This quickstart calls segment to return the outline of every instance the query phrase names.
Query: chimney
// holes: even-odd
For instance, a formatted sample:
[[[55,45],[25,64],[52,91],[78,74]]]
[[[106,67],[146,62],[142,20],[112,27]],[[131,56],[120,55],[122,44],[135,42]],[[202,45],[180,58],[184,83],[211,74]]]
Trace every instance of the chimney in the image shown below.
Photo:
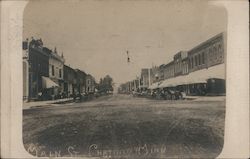
[[[55,46],[54,50],[54,54],[55,52],[57,55],[57,50]]]

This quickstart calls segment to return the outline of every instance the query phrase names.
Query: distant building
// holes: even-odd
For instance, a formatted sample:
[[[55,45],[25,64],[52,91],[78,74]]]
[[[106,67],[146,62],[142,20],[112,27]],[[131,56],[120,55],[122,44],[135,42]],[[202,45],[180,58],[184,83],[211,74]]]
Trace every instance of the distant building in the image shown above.
[[[174,61],[172,61],[170,62],[164,66],[164,79],[166,79],[171,78],[175,76],[175,68]]]
[[[189,62],[188,64],[189,60],[188,62],[188,57],[186,57],[182,59],[182,67],[181,65],[182,71],[182,75],[185,75],[189,73],[189,68],[188,70],[189,66]]]
[[[160,69],[159,66],[154,66],[150,69],[152,69],[152,83],[158,82],[159,80],[160,73]]]
[[[188,57],[186,56],[188,55],[186,51],[182,51],[178,52],[178,53],[174,55],[174,76],[178,76],[183,74],[183,70],[182,66],[183,66],[182,60]]]
[[[158,81],[156,82],[164,80],[164,71],[166,67],[166,66],[167,65],[163,64],[159,66],[159,70],[158,73],[159,71],[158,76]]]
[[[75,92],[77,88],[77,80],[76,80],[77,78],[76,71],[72,68],[70,66],[64,65],[63,71],[64,87],[64,92],[68,98],[69,97],[72,96]]]
[[[121,84],[118,92],[121,93],[128,94],[126,93],[131,93],[132,92],[131,87],[131,82],[130,81],[122,84]]]
[[[63,71],[65,59],[64,59],[63,55],[58,55],[56,48],[52,51],[49,49],[45,47],[44,46],[44,50],[48,52],[50,56],[49,57],[49,78],[55,82],[57,85],[58,83],[58,87],[53,87],[52,91],[52,95],[54,96],[58,96],[63,93],[64,80],[63,79]]]
[[[93,76],[89,74],[87,74],[86,79],[86,92],[87,94],[92,93],[94,93],[95,92],[96,84],[95,80]]]
[[[86,78],[87,74],[85,72],[78,69],[75,69],[76,73],[76,94],[82,94],[82,95],[86,93],[86,89],[85,91],[86,85]]]
[[[141,84],[140,88],[145,89],[147,89],[153,82],[154,75],[153,74],[152,68],[148,69],[149,68],[145,68],[141,69]]]

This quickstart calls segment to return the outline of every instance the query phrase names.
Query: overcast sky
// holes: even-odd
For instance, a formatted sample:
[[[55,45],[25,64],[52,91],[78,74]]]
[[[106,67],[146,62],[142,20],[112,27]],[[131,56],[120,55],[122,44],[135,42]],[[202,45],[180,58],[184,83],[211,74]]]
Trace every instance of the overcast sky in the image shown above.
[[[80,1],[69,0],[65,1],[48,2],[44,1],[30,1],[26,7],[24,13],[24,31],[23,38],[42,38],[45,46],[52,49],[56,46],[59,54],[63,53],[66,60],[66,64],[74,68],[78,68],[93,75],[97,80],[107,74],[111,75],[116,83],[124,82],[132,79],[139,75],[141,68],[148,68],[154,65],[159,65],[171,61],[174,54],[181,50],[188,50],[211,37],[223,31],[226,31],[226,12],[223,8],[210,5],[205,1],[178,0],[154,1],[134,1],[130,0],[114,1],[110,0],[104,1],[102,0]],[[128,50],[131,61],[128,65],[126,51]]]

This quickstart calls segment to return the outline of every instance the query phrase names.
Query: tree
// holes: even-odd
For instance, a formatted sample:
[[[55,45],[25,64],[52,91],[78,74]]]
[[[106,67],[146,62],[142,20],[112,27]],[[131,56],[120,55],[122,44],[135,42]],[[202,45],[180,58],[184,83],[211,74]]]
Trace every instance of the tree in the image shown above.
[[[102,92],[106,93],[114,91],[113,90],[113,79],[108,75],[107,75],[103,78],[101,78],[98,86],[99,91]]]

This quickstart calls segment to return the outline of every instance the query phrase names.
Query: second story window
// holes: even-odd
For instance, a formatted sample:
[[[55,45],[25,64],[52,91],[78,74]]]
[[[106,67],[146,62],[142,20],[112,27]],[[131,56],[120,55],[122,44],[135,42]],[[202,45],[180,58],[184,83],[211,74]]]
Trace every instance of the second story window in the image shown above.
[[[59,69],[59,77],[62,78],[62,71],[63,70]]]
[[[205,64],[205,54],[206,53],[202,52],[202,64]]]
[[[52,65],[52,76],[56,75],[55,74],[54,65]]]
[[[201,65],[201,55],[199,53],[198,58],[198,65]]]
[[[197,66],[198,60],[197,61],[197,56],[195,56],[195,66]]]

